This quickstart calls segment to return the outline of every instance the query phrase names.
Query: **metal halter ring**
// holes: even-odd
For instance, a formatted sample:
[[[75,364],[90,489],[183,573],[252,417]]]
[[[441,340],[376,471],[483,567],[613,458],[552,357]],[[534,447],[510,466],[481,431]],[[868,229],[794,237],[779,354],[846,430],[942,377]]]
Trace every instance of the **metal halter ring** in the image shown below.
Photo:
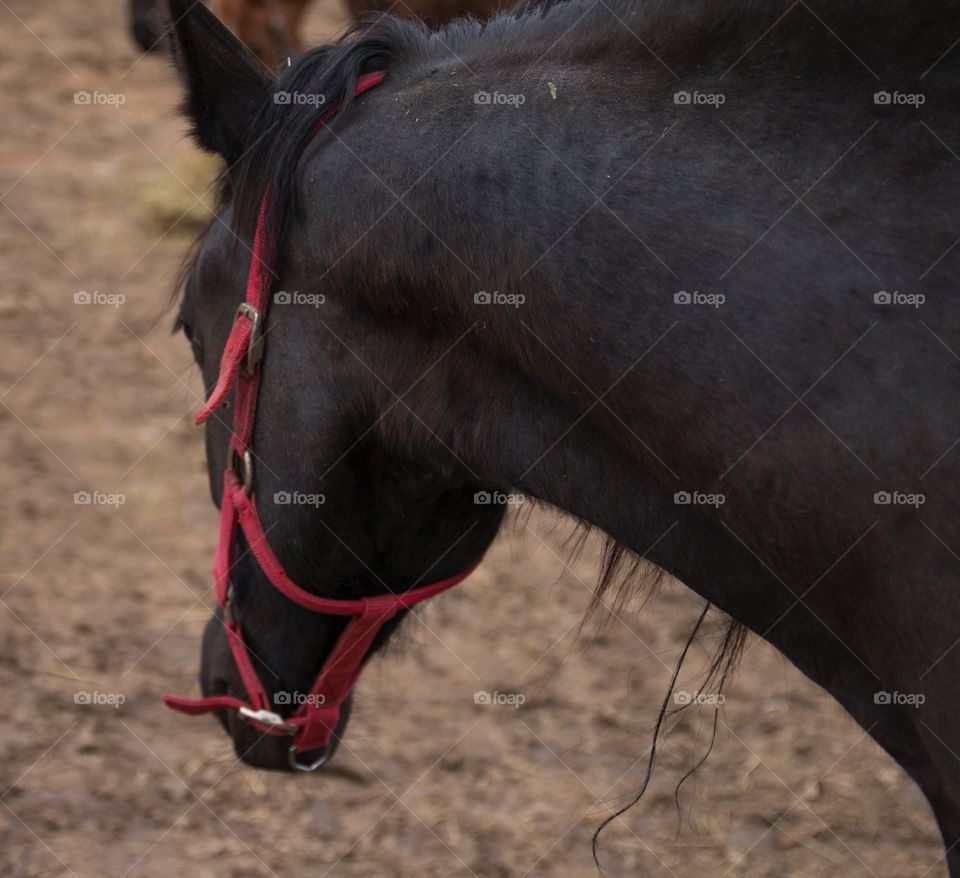
[[[244,493],[249,497],[252,493],[253,477],[253,459],[252,452],[247,448],[243,453],[243,471],[242,484]],[[236,463],[237,453],[231,444],[228,444],[226,467],[228,470],[235,469]]]
[[[306,764],[298,762],[296,746],[292,744],[288,751],[288,763],[291,769],[302,772],[312,772],[320,768],[329,760],[332,755],[332,747],[329,742],[320,752],[320,756],[312,762]]]

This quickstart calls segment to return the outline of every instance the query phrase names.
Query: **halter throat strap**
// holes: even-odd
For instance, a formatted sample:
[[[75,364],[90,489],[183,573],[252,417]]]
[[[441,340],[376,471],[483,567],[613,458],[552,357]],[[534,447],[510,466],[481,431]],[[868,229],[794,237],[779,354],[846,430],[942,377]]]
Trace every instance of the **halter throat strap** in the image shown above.
[[[264,734],[292,737],[288,758],[293,769],[314,770],[327,761],[344,702],[357,683],[366,654],[380,629],[397,614],[462,582],[480,561],[452,577],[407,591],[351,600],[329,599],[317,595],[292,582],[269,545],[258,514],[253,486],[253,436],[264,349],[263,328],[269,304],[270,276],[277,243],[267,232],[271,193],[269,186],[260,204],[244,303],[240,305],[223,351],[218,380],[205,405],[195,417],[195,424],[203,424],[226,400],[231,391],[235,392],[227,466],[224,474],[219,539],[213,570],[217,602],[223,610],[223,625],[238,673],[246,690],[247,700],[225,695],[194,699],[164,694],[165,705],[190,716],[231,709]],[[294,711],[285,716],[275,709],[255,669],[234,610],[231,577],[238,531],[243,533],[248,548],[271,585],[285,597],[313,613],[350,617],[308,693],[301,693]],[[352,93],[355,98],[384,80],[385,72],[379,71],[360,76]],[[340,103],[321,117],[312,133],[319,131],[340,109]],[[303,764],[297,754],[317,753],[311,762]]]

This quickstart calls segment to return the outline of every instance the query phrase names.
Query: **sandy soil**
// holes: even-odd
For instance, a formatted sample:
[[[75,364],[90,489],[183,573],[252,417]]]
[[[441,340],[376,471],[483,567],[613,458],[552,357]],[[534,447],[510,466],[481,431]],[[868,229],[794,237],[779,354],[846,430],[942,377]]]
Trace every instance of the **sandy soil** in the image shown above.
[[[0,725],[0,874],[16,876],[363,876],[581,876],[593,874],[589,839],[600,818],[639,785],[652,724],[674,661],[699,607],[692,593],[673,585],[639,614],[631,607],[579,627],[595,574],[595,546],[568,567],[562,528],[543,515],[513,522],[484,566],[465,586],[437,601],[363,680],[349,739],[331,772],[306,778],[269,775],[243,767],[211,718],[188,720],[162,708],[161,691],[194,692],[200,633],[212,602],[208,572],[216,532],[199,433],[188,423],[201,389],[185,344],[156,322],[202,206],[203,175],[175,114],[176,85],[160,59],[139,57],[127,37],[119,0],[47,3],[8,0],[0,5],[2,136],[0,231],[0,479],[4,511],[0,542],[0,687],[7,697]],[[699,707],[668,735],[649,796],[604,836],[600,858],[613,876],[944,876],[939,837],[921,794],[837,706],[763,643],[753,642],[728,693],[715,752],[682,794],[682,821],[672,800],[675,784],[705,746],[713,711]],[[316,40],[332,34],[341,21],[340,7],[322,0],[309,23]],[[522,694],[522,707],[474,704],[475,691]],[[77,491],[124,495],[123,505],[76,504]],[[77,90],[124,96],[123,105],[74,103]],[[171,210],[155,205],[157,189],[179,206]],[[114,703],[75,703],[84,691]],[[76,305],[81,290],[101,303]],[[717,629],[696,650],[706,656]]]

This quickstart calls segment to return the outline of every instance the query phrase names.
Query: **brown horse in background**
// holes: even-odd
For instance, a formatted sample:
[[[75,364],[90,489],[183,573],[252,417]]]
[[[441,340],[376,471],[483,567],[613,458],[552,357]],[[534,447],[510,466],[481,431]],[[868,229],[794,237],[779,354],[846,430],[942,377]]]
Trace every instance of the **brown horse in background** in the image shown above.
[[[212,10],[254,53],[264,64],[272,69],[284,58],[299,53],[303,46],[300,35],[302,20],[310,0],[213,0],[210,4]]]
[[[346,0],[350,12],[355,21],[371,15],[387,13],[407,18],[419,18],[429,27],[436,28],[458,17],[468,15],[481,19],[492,17],[495,13],[512,5],[516,0]]]
[[[208,4],[215,13],[254,53],[265,66],[273,69],[285,58],[300,52],[303,47],[301,31],[304,14],[311,0],[208,0]],[[390,13],[402,17],[420,19],[430,27],[437,27],[459,16],[468,15],[483,19],[512,4],[513,0],[344,0],[354,21],[378,14]],[[144,51],[153,51],[162,45],[166,31],[161,0],[130,0],[130,19],[134,38]]]

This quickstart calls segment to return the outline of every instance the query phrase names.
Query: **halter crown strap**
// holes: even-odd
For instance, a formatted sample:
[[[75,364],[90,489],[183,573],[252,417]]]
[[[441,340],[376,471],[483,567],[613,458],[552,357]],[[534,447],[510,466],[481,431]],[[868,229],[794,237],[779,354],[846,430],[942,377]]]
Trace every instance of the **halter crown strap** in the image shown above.
[[[201,425],[222,405],[237,379],[243,366],[251,373],[262,355],[262,338],[259,325],[267,309],[270,284],[269,275],[275,252],[275,242],[267,240],[266,228],[271,194],[269,186],[260,205],[254,237],[251,262],[248,274],[246,300],[239,310],[222,355],[218,381],[208,400],[195,417],[195,425]],[[386,75],[384,71],[375,71],[359,77],[352,96],[357,97],[382,82]],[[341,109],[342,103],[338,103],[320,118],[311,135],[315,135]]]
[[[302,588],[290,579],[266,539],[252,490],[252,442],[263,352],[263,326],[269,302],[270,276],[276,248],[267,231],[271,191],[269,186],[260,204],[244,303],[240,306],[223,351],[218,380],[205,405],[194,418],[197,425],[204,423],[235,389],[229,461],[224,475],[219,538],[213,569],[216,595],[234,662],[246,690],[247,701],[228,695],[194,699],[163,695],[166,706],[192,716],[219,710],[233,710],[265,734],[293,737],[289,762],[293,768],[310,771],[326,761],[330,741],[339,723],[342,705],[356,684],[368,649],[383,625],[401,611],[459,584],[479,565],[479,561],[452,577],[403,592],[351,600],[326,599]],[[268,694],[257,673],[233,610],[231,575],[237,531],[242,532],[250,550],[271,585],[291,601],[315,613],[351,617],[310,688],[291,715],[285,717],[273,710]],[[385,72],[377,71],[358,78],[353,94],[357,96],[383,81]],[[322,755],[309,765],[300,764],[296,754],[320,750]],[[323,115],[313,130],[314,134],[340,110],[340,103]],[[240,478],[234,466],[235,455],[243,459],[244,479]]]

